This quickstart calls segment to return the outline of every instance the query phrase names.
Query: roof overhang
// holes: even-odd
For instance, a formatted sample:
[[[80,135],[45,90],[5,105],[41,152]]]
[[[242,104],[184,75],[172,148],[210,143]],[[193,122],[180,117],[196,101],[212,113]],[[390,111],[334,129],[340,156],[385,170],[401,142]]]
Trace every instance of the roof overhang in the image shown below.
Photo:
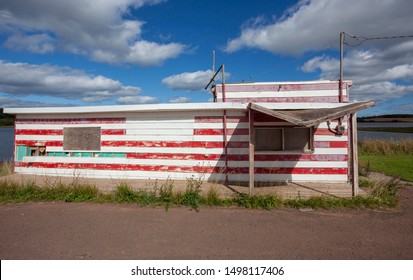
[[[249,103],[226,103],[222,102],[218,103],[213,103],[209,102],[207,103],[181,103],[159,104],[150,104],[128,105],[93,106],[62,107],[48,107],[26,108],[4,108],[4,113],[17,115],[26,114],[79,114],[102,113],[115,113],[138,112],[151,112],[196,111],[232,110],[245,111]]]
[[[247,107],[251,110],[289,122],[296,125],[306,127],[310,127],[328,121],[341,118],[347,115],[356,113],[358,111],[371,107],[375,105],[375,101],[368,101],[362,102],[353,103],[338,107],[334,108],[321,108],[315,109],[293,110],[272,110],[263,106],[254,103],[250,103]]]
[[[32,114],[82,114],[105,113],[151,112],[168,112],[201,111],[231,110],[242,111],[252,110],[274,117],[281,119],[299,126],[304,126],[308,127],[330,120],[339,118],[344,116],[375,105],[375,101],[366,101],[368,102],[348,103],[253,103],[234,103],[230,102],[206,103],[161,104],[129,105],[101,106],[58,107],[19,108],[5,108],[4,113],[17,115]]]
[[[16,115],[23,115],[34,114],[38,115],[51,114],[82,114],[105,113],[117,113],[140,112],[174,112],[197,111],[216,111],[227,110],[246,111],[249,107],[249,103],[239,102],[219,102],[213,103],[210,102],[206,103],[187,103],[165,104],[152,104],[130,105],[91,106],[63,107],[47,107],[25,108],[4,108],[4,113]],[[269,110],[268,112],[275,110],[278,112],[286,112],[286,110],[294,110],[298,111],[307,110],[316,110],[328,108],[335,108],[348,106],[346,103],[297,103],[285,102],[283,103],[254,103],[255,108],[261,108]]]

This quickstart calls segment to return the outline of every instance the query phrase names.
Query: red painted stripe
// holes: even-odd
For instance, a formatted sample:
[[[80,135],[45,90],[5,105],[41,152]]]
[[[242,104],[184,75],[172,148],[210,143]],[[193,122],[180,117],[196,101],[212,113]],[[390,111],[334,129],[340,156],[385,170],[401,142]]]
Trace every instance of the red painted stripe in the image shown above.
[[[61,141],[47,141],[29,140],[16,140],[15,142],[16,145],[31,146],[48,146],[61,147],[63,146],[63,142]]]
[[[223,142],[210,142],[202,141],[198,142],[192,141],[183,142],[161,141],[102,141],[101,144],[102,146],[111,147],[171,147],[194,148],[223,148],[224,146]],[[248,142],[236,142],[232,141],[228,143],[228,148],[246,148],[249,146]]]
[[[194,129],[194,135],[223,135],[223,129]],[[247,129],[227,129],[227,135],[249,135],[249,130]]]
[[[255,174],[307,174],[328,175],[338,174],[343,175],[347,175],[348,169],[346,168],[255,168]]]
[[[335,161],[333,162],[342,161],[347,161],[349,156],[345,155],[335,155],[323,154],[319,155],[309,154],[301,154],[295,155],[277,154],[279,155],[273,154],[275,155],[255,155],[254,158],[255,161],[270,161],[268,162],[275,161]],[[180,154],[158,153],[128,153],[126,158],[143,159],[168,159],[191,160],[225,160],[224,154]],[[232,154],[228,155],[228,161],[248,161],[250,156],[246,154],[242,155],[231,155]]]
[[[346,141],[315,141],[314,143],[314,147],[317,148],[348,148],[348,142]]]
[[[227,102],[268,102],[281,103],[279,102],[288,103],[311,103],[309,102],[318,103],[338,103],[338,96],[336,97],[325,97],[319,96],[321,97],[265,97],[259,98],[261,97],[241,98],[228,98],[227,96]]]
[[[102,129],[101,134],[104,135],[124,135],[126,134],[126,130],[124,129]]]
[[[59,129],[17,129],[15,133],[17,134],[15,135],[63,135],[63,130]]]
[[[342,141],[331,141],[330,144],[330,148],[348,148],[348,142]]]
[[[250,84],[241,85],[230,84],[226,84],[225,88],[226,92],[247,92],[278,91],[282,92],[287,91],[315,90],[337,90],[337,95],[339,86],[338,82],[333,83],[328,83],[304,84],[268,84],[264,85]],[[217,85],[218,92],[222,93],[222,85]],[[344,83],[344,89],[349,84]]]
[[[311,154],[303,154],[291,155],[279,154],[277,155],[255,155],[254,160],[257,161],[347,161],[348,159],[348,155],[339,155],[321,154],[317,155]]]
[[[17,124],[107,124],[120,123],[124,123],[126,122],[126,118],[70,118],[48,119],[21,119],[17,118],[16,121]]]
[[[189,173],[222,173],[225,169],[220,167],[200,166],[176,166],[154,165],[124,164],[103,164],[81,163],[67,163],[33,162],[16,162],[17,167],[32,168],[46,168],[57,169],[61,168],[68,169],[81,169],[104,170],[116,170],[139,171],[175,172]],[[255,174],[328,174],[347,174],[348,170],[347,168],[255,168]],[[249,170],[248,168],[228,168],[228,174],[248,174]]]
[[[336,134],[328,129],[329,128],[317,128],[314,133],[316,135],[321,135],[336,136]],[[343,135],[346,136],[348,135],[348,130],[346,130]],[[330,125],[333,127],[335,127],[335,125]]]
[[[198,123],[222,123],[223,121],[223,116],[195,116],[195,122]],[[240,116],[241,117],[227,116],[227,123],[231,123],[248,122],[248,117]]]
[[[17,135],[63,135],[63,130],[61,129],[17,129],[16,132]],[[124,135],[126,134],[126,130],[124,129],[102,129],[101,134],[104,135]]]
[[[158,159],[179,160],[198,160],[202,161],[215,160],[224,160],[224,157],[225,158],[223,154],[178,154],[156,153],[127,153],[127,158],[140,159]]]

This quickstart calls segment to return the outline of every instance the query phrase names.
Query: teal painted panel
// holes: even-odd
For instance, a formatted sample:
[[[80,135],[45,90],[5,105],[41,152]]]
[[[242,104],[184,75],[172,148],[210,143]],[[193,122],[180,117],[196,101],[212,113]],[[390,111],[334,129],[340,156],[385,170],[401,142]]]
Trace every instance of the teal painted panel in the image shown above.
[[[120,158],[124,158],[126,157],[126,153],[112,153],[106,152],[108,153],[100,153],[99,157],[100,156],[101,157],[105,157],[114,158],[112,157]]]
[[[125,158],[126,157],[126,153],[114,153],[113,157],[121,158]]]
[[[101,157],[113,157],[113,153],[101,153]]]
[[[24,158],[23,157],[28,155],[28,150],[30,149],[26,146],[17,146],[17,161],[20,161]]]
[[[17,161],[21,161],[23,158],[23,157],[28,155],[28,150],[30,149],[26,146],[17,146]]]
[[[86,152],[82,154],[82,157],[93,157],[93,153],[90,152]]]

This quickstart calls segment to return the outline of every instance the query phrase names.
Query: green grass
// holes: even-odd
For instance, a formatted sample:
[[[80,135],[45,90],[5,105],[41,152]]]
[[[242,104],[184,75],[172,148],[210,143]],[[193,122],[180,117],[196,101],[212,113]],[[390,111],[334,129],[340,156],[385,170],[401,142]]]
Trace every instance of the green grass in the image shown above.
[[[359,157],[361,167],[362,166],[369,166],[369,170],[385,174],[385,175],[397,177],[405,181],[413,182],[413,155],[392,155],[388,156],[380,155],[363,155]]]
[[[401,180],[413,182],[413,140],[390,141],[388,140],[368,140],[358,143],[359,153],[359,164],[360,174],[366,176],[371,171],[382,173],[389,176],[400,178]]]
[[[52,187],[44,187],[42,188],[38,186],[33,182],[27,182],[23,184],[19,184],[5,180],[0,181],[0,202],[14,202],[37,201],[54,201],[77,202],[90,201],[98,197],[99,193],[98,189],[93,186],[67,186],[60,184],[58,184]]]
[[[172,206],[186,206],[199,212],[200,206],[233,206],[251,209],[264,209],[269,210],[280,207],[301,208],[331,209],[342,208],[358,208],[367,207],[372,208],[395,207],[398,201],[396,181],[376,183],[364,179],[361,184],[371,194],[367,196],[359,196],[352,198],[317,197],[306,199],[288,199],[284,200],[274,195],[256,196],[240,195],[230,198],[221,198],[215,188],[209,189],[205,194],[201,194],[201,181],[195,180],[188,180],[185,192],[173,191],[173,182],[169,181],[158,188],[157,184],[152,190],[135,190],[125,182],[120,183],[114,191],[106,194],[99,192],[97,188],[93,186],[71,184],[65,185],[60,182],[46,187],[39,187],[33,182],[27,182],[23,184],[19,184],[5,180],[0,180],[0,202],[52,201],[132,204],[143,206],[162,206],[167,210]]]

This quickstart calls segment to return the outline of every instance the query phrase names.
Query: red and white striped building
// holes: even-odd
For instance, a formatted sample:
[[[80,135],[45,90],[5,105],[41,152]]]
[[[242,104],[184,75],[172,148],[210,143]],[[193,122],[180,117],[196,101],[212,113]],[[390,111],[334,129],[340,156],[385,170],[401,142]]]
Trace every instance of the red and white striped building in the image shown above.
[[[217,84],[213,89],[216,103],[161,104],[112,106],[43,108],[7,108],[3,112],[15,115],[15,172],[25,174],[134,179],[184,179],[194,176],[210,181],[249,182],[251,190],[255,182],[283,182],[287,181],[340,183],[357,181],[356,173],[357,167],[355,115],[356,111],[372,106],[375,102],[348,103],[350,82],[344,82],[340,91],[338,81],[316,81],[318,82]]]

